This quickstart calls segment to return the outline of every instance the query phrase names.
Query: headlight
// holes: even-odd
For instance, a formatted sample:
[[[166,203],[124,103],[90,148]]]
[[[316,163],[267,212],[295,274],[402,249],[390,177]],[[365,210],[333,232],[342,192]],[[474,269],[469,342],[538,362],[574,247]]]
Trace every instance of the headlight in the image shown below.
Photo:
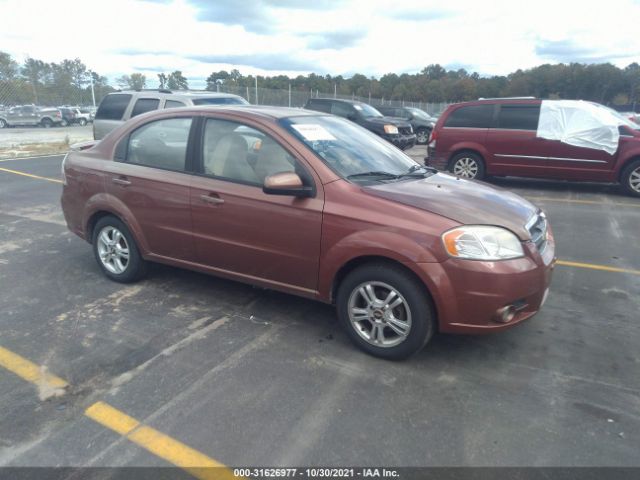
[[[468,259],[491,261],[518,258],[524,256],[522,245],[518,238],[511,232],[503,228],[487,226],[464,226],[447,231],[442,237],[446,250],[452,257]]]
[[[385,133],[390,134],[398,134],[398,129],[396,126],[386,124],[388,125],[384,125],[384,129]]]

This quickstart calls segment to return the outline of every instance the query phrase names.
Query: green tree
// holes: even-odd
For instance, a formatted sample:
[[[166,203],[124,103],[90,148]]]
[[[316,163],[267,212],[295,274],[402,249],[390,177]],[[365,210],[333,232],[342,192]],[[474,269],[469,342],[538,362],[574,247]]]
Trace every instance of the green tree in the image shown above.
[[[0,51],[0,81],[15,81],[18,71],[18,65],[7,52]]]
[[[184,89],[188,89],[188,80],[183,76],[181,71],[177,70],[167,75],[166,86],[167,88],[173,90]]]
[[[130,75],[123,75],[117,78],[116,81],[117,85],[123,88],[127,88],[135,90],[143,90],[146,86],[146,76],[140,73],[133,73]]]

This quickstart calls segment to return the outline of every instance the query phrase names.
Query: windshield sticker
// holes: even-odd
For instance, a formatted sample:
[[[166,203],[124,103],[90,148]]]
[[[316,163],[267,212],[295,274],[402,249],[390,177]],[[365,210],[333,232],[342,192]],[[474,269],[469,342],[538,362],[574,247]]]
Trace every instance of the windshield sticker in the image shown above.
[[[335,140],[337,139],[321,125],[313,124],[294,124],[290,125],[307,140],[312,141]]]

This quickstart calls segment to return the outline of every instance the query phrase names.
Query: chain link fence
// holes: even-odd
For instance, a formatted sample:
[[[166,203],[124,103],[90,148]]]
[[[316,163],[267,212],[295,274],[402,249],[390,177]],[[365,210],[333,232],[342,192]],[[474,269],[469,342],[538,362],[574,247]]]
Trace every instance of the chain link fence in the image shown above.
[[[434,103],[387,99],[368,96],[364,97],[355,95],[345,95],[321,92],[317,90],[307,90],[309,91],[258,88],[252,87],[237,87],[220,85],[217,91],[225,93],[229,93],[241,96],[253,104],[261,105],[280,106],[284,106],[296,108],[302,108],[310,98],[333,98],[360,101],[374,106],[412,107],[421,109],[432,115],[441,113],[450,103],[446,102]]]
[[[7,109],[14,106],[23,105],[35,105],[43,107],[76,106],[89,106],[98,105],[104,96],[117,89],[105,85],[93,86],[81,86],[69,85],[59,86],[43,84],[34,84],[21,79],[16,81],[0,81],[0,109]],[[220,85],[217,91],[239,95],[248,100],[251,104],[277,106],[285,106],[299,108],[303,107],[310,98],[336,98],[361,101],[376,106],[417,107],[431,114],[441,113],[449,103],[433,103],[398,100],[352,95],[345,95],[323,92],[317,90],[275,89],[248,87],[239,87]]]

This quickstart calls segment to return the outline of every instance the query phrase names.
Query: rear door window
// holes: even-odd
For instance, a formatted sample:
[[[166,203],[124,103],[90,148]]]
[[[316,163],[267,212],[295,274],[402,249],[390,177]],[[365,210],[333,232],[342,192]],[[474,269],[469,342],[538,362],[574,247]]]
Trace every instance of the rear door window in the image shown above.
[[[178,101],[172,100],[166,100],[164,108],[166,109],[169,108],[177,108],[184,107],[187,106],[183,103]]]
[[[463,106],[453,111],[446,120],[444,126],[447,127],[472,128],[489,128],[491,124],[494,109],[494,105],[473,105],[471,106]]]
[[[110,95],[107,95],[102,101],[98,109],[95,117],[96,119],[111,120],[121,120],[132,96],[129,94],[114,94]]]
[[[185,171],[187,146],[192,120],[191,118],[169,118],[150,122],[137,129],[131,134],[129,139],[126,160],[129,163],[177,171]]]
[[[131,118],[143,113],[154,110],[158,109],[159,105],[159,99],[142,98],[137,100],[134,106],[131,114]]]
[[[354,107],[350,105],[345,103],[339,102],[332,102],[331,113],[345,118],[349,118],[349,116],[354,116],[355,112]]]
[[[331,103],[326,101],[320,101],[310,100],[308,104],[308,108],[318,111],[324,112],[327,113],[331,113]]]
[[[498,118],[497,128],[504,129],[527,130],[537,130],[540,113],[540,105],[501,105]]]

